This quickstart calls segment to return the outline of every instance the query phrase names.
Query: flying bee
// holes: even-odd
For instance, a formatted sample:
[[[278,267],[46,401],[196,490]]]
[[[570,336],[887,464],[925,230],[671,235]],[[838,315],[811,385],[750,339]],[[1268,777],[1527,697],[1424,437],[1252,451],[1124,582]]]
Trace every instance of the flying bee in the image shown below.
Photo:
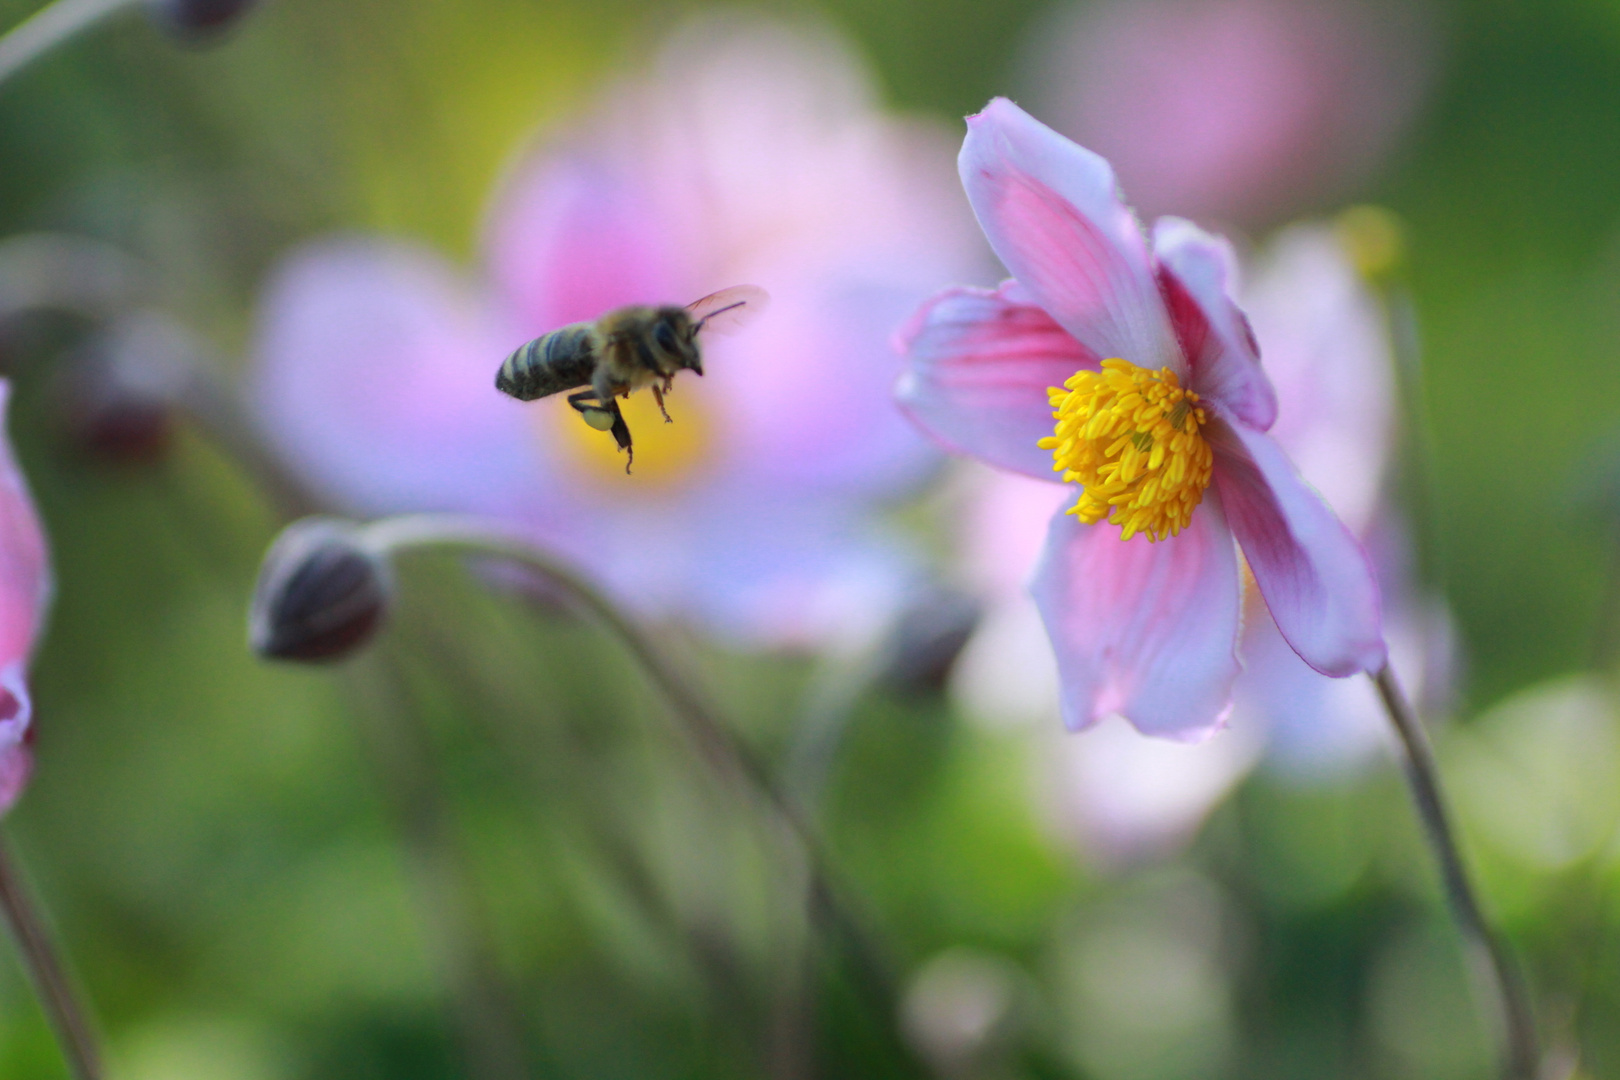
[[[566,399],[592,429],[612,432],[618,447],[627,453],[626,473],[633,459],[632,439],[616,399],[644,387],[650,388],[666,422],[671,421],[663,400],[681,369],[703,375],[699,332],[724,333],[737,330],[765,310],[769,296],[757,286],[743,285],[716,292],[685,307],[636,305],[618,308],[593,321],[573,323],[548,333],[516,349],[504,361],[496,374],[495,389],[527,402],[584,386]]]

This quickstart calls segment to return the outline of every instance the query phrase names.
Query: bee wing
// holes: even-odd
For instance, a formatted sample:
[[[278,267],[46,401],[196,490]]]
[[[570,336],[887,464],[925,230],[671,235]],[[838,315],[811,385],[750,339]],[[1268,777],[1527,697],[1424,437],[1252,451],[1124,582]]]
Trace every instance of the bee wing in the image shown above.
[[[708,333],[727,334],[741,329],[764,312],[769,305],[770,298],[764,289],[753,285],[740,285],[713,293],[687,306],[699,329]]]

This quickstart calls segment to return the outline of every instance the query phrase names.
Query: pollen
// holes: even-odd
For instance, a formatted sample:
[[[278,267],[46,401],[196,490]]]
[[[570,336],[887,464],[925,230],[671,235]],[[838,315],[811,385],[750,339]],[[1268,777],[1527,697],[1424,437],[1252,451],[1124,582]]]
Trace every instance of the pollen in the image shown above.
[[[1121,527],[1123,540],[1140,533],[1155,541],[1175,535],[1188,524],[1212,478],[1213,452],[1200,430],[1208,420],[1198,395],[1181,387],[1177,375],[1167,367],[1154,372],[1120,359],[1103,360],[1100,371],[1079,370],[1062,387],[1048,390],[1056,422],[1054,435],[1040,441],[1040,447],[1054,452],[1054,470],[1063,473],[1062,479],[1084,485],[1078,503],[1068,511],[1089,525],[1105,520]]]

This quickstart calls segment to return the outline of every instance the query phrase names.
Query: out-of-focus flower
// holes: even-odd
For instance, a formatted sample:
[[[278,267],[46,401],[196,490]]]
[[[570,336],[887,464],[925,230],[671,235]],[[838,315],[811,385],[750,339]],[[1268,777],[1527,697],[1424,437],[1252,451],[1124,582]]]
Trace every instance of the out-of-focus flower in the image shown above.
[[[1050,967],[1053,1009],[1064,1052],[1083,1075],[1108,1080],[1206,1077],[1234,1073],[1231,1061],[1237,1038],[1228,901],[1214,883],[1184,871],[1172,870],[1131,883],[1130,887],[1091,906],[1082,918],[1073,920],[1053,946]]]
[[[1528,872],[1555,873],[1600,852],[1612,860],[1620,830],[1620,792],[1613,780],[1620,763],[1620,715],[1611,689],[1595,678],[1575,676],[1537,685],[1516,693],[1467,726],[1448,733],[1441,747],[1460,813],[1464,814],[1476,843],[1493,859],[1508,860],[1520,882],[1510,893],[1523,893]]]
[[[0,813],[7,812],[20,796],[32,770],[32,701],[28,683],[28,669],[33,649],[41,631],[52,594],[49,557],[43,532],[23,477],[12,454],[9,441],[0,430]],[[10,397],[10,384],[0,379],[0,417],[4,416]]]
[[[1278,398],[1278,421],[1270,431],[1309,482],[1367,545],[1379,578],[1387,637],[1398,667],[1410,675],[1419,701],[1444,698],[1451,638],[1444,609],[1412,589],[1399,528],[1380,498],[1389,461],[1393,421],[1393,366],[1383,313],[1346,254],[1339,231],[1324,225],[1298,225],[1281,232],[1256,261],[1240,292]],[[1221,739],[1191,747],[1131,737],[1122,724],[1105,724],[1083,739],[1064,739],[1039,761],[1051,789],[1043,794],[1057,824],[1097,857],[1123,860],[1161,853],[1179,844],[1264,754],[1285,777],[1327,780],[1363,764],[1385,742],[1387,727],[1374,690],[1365,680],[1335,680],[1315,672],[1292,651],[1250,585],[1241,650],[1246,666],[1236,685],[1230,729]],[[963,570],[990,605],[983,628],[965,652],[953,689],[973,714],[992,722],[1026,722],[1057,711],[1057,674],[1021,573],[1007,567],[1029,565],[1050,516],[1067,497],[1059,485],[986,470],[969,477]]]
[[[894,410],[887,390],[899,368],[884,338],[946,268],[973,275],[981,248],[947,181],[948,148],[929,131],[878,113],[860,71],[836,40],[780,24],[713,19],[687,27],[656,58],[647,77],[618,87],[591,117],[545,141],[510,173],[487,220],[485,283],[470,284],[436,255],[396,242],[356,238],[325,241],[289,257],[270,286],[260,316],[256,397],[289,459],[332,499],[363,511],[452,510],[494,514],[523,526],[646,614],[685,614],[748,640],[806,644],[876,625],[901,589],[903,560],[872,532],[871,511],[924,477],[935,455]],[[499,362],[523,340],[628,303],[685,303],[738,283],[760,284],[773,295],[772,308],[740,335],[706,344],[705,377],[677,381],[666,425],[644,393],[623,402],[638,452],[629,478],[609,436],[589,428],[560,399],[524,406],[490,389]]]
[[[166,30],[187,41],[207,40],[223,32],[235,23],[255,4],[257,0],[144,0],[150,17]]]
[[[1342,197],[1378,165],[1414,113],[1428,81],[1435,36],[1423,5],[1378,5],[1352,0],[1106,0],[1061,9],[1042,25],[1030,67],[1037,73],[1032,99],[1055,128],[1108,158],[1144,214],[1172,211],[1198,218],[1263,224]]]
[[[955,947],[930,959],[912,976],[901,1003],[900,1025],[909,1043],[944,1077],[964,1077],[984,1075],[986,1062],[1004,1049],[1019,1022],[1020,995],[1027,978],[1010,960],[996,954]]]
[[[944,444],[1035,478],[1052,478],[1054,457],[1065,479],[1085,482],[1078,505],[1054,518],[1033,589],[1058,662],[1063,718],[1076,730],[1119,712],[1143,732],[1191,742],[1220,728],[1231,703],[1242,595],[1234,539],[1283,637],[1315,670],[1338,677],[1378,669],[1385,660],[1374,577],[1355,539],[1264,432],[1276,418],[1276,395],[1261,369],[1249,325],[1226,292],[1234,272],[1229,247],[1181,220],[1160,219],[1149,251],[1133,213],[1118,201],[1112,171],[1104,160],[1058,135],[1001,98],[971,121],[961,157],[962,181],[994,249],[1015,277],[996,290],[953,288],[930,301],[901,334],[910,365],[898,391],[908,414]]]

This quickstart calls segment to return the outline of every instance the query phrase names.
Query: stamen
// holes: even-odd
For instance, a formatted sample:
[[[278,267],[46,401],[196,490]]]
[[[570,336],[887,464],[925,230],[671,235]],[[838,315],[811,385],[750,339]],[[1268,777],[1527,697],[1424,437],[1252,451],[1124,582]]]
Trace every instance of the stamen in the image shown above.
[[[1106,519],[1122,528],[1122,540],[1141,532],[1156,542],[1185,529],[1211,480],[1213,453],[1200,431],[1208,418],[1197,394],[1181,388],[1176,374],[1167,367],[1153,372],[1119,359],[1107,359],[1098,371],[1079,371],[1061,388],[1048,389],[1056,423],[1054,435],[1040,441],[1040,447],[1054,451],[1054,470],[1085,487],[1076,505],[1068,511],[1090,525]]]

